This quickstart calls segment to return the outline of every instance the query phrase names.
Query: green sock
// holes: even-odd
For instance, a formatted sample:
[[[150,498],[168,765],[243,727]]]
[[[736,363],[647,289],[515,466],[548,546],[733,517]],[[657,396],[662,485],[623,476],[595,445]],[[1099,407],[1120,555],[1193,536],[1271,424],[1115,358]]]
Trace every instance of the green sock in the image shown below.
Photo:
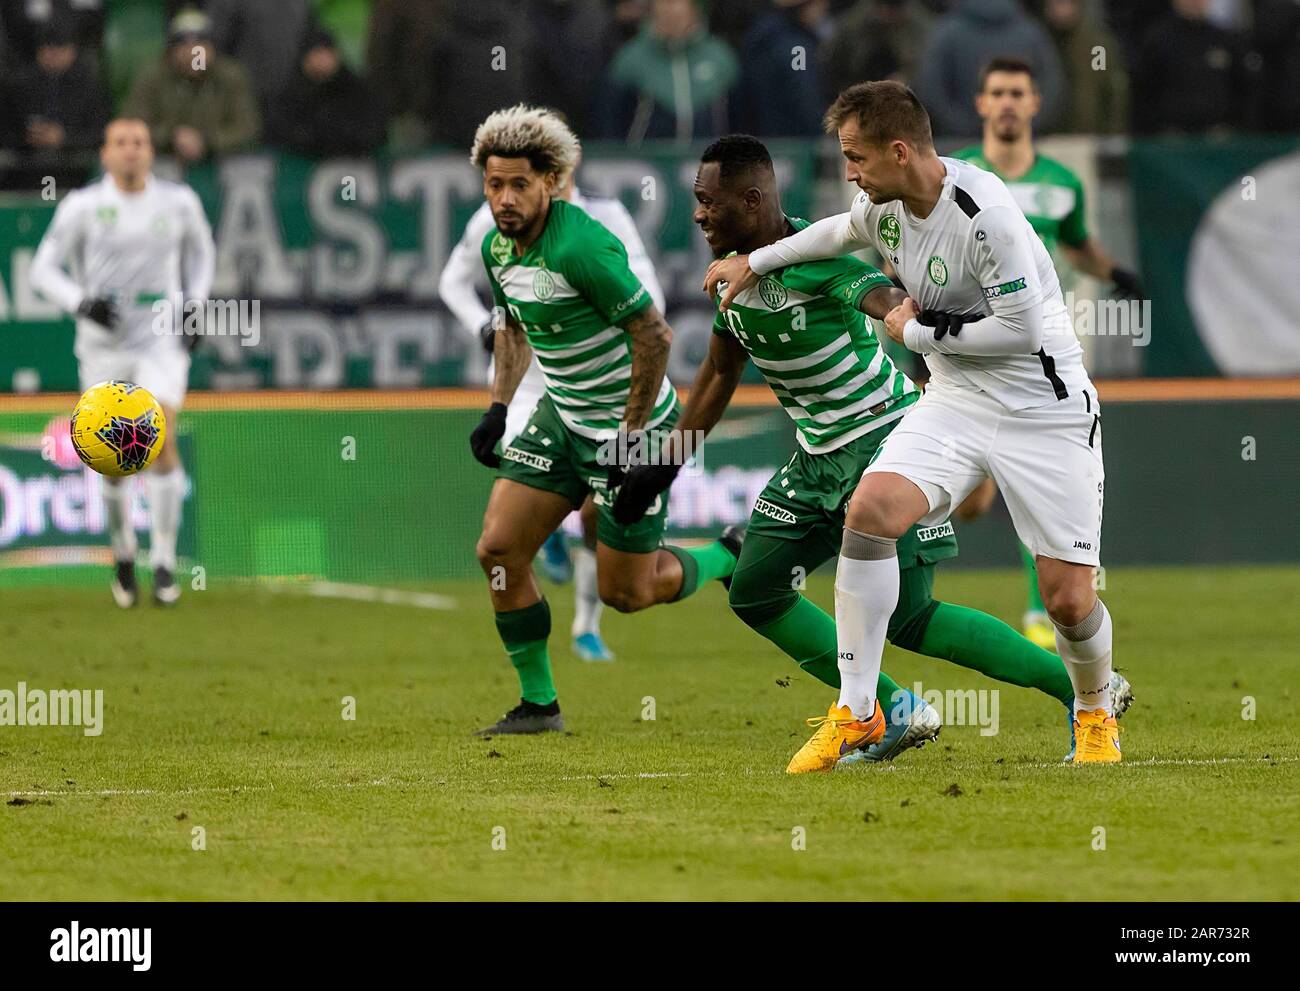
[[[704,546],[688,548],[676,546],[665,546],[663,549],[674,555],[682,565],[683,579],[681,588],[672,601],[679,601],[692,595],[702,583],[729,577],[733,574],[737,560],[728,548],[718,541],[714,541]]]
[[[520,680],[522,698],[526,701],[545,706],[555,701],[557,696],[552,677],[547,642],[551,627],[549,606],[544,598],[537,603],[521,609],[495,613],[497,629]]]
[[[1037,689],[1066,704],[1073,704],[1074,691],[1063,662],[1056,655],[1033,644],[1001,620],[970,608],[939,602],[931,617],[921,640],[919,653],[948,660],[1003,682]]]
[[[838,646],[834,619],[809,599],[800,596],[795,606],[775,621],[754,628],[756,632],[768,639],[795,660],[802,669],[832,688],[840,689],[840,678],[837,661]],[[887,707],[899,687],[883,670],[879,676],[877,693],[882,705]]]
[[[1037,571],[1034,557],[1022,543],[1017,540],[1017,546],[1022,560],[1027,586],[1026,612],[1033,613],[1045,613],[1046,610],[1039,591]]]

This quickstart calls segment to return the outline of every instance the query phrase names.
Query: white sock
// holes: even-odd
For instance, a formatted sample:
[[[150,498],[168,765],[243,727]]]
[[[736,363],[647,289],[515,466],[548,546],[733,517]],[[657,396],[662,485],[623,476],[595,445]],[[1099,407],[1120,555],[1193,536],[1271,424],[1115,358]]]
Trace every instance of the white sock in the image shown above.
[[[1059,655],[1064,663],[1075,690],[1074,711],[1103,709],[1109,712],[1109,687],[1112,671],[1112,620],[1103,603],[1098,599],[1093,610],[1084,620],[1074,627],[1056,626],[1055,637]]]
[[[177,567],[176,546],[185,486],[184,470],[178,467],[166,473],[151,471],[144,476],[151,520],[151,535],[150,566],[154,568],[162,567],[174,573]]]
[[[579,546],[572,550],[574,569],[575,597],[575,614],[571,630],[574,638],[586,633],[599,634],[599,623],[603,605],[599,598],[596,557],[595,552],[584,546]]]
[[[838,562],[835,586],[835,613],[838,642],[838,665],[841,677],[840,706],[847,705],[856,719],[864,720],[873,715],[888,621],[897,604],[900,584],[895,540],[867,535],[845,528],[842,550]]]
[[[131,517],[131,495],[129,479],[104,477],[103,481],[102,494],[106,510],[107,522],[113,555],[115,562],[134,562],[138,547],[138,543]]]

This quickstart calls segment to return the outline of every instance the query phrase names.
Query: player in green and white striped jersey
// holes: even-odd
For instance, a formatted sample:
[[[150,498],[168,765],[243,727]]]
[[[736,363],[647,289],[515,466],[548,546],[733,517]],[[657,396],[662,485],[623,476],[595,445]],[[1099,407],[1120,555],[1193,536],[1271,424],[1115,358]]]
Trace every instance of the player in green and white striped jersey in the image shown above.
[[[715,315],[714,333],[732,335],[753,360],[796,425],[799,445],[810,454],[828,453],[899,418],[920,396],[919,390],[889,358],[856,306],[880,288],[882,301],[892,297],[892,282],[883,274],[854,259],[845,257],[792,266],[769,274],[739,296],[730,310]],[[805,220],[784,218],[791,231],[808,226]],[[734,136],[726,147],[741,144]],[[883,316],[885,303],[876,304]],[[707,194],[697,186],[697,196]]]
[[[1000,56],[990,60],[982,69],[975,107],[983,121],[983,142],[955,151],[951,157],[971,162],[1001,178],[1050,254],[1059,271],[1062,257],[1076,270],[1113,284],[1114,294],[1127,298],[1141,298],[1143,291],[1137,274],[1119,266],[1088,230],[1084,187],[1079,177],[1063,163],[1039,153],[1035,147],[1032,123],[1042,104],[1031,63],[1017,56]],[[1023,619],[1024,634],[1042,646],[1054,650],[1056,636],[1039,592],[1037,571],[1032,554],[1017,540],[1026,579],[1026,607]],[[989,478],[953,514],[960,520],[972,520],[989,510],[997,490]]]
[[[476,553],[489,582],[497,628],[521,684],[521,703],[483,733],[532,733],[563,729],[549,658],[550,613],[530,566],[547,536],[591,494],[597,509],[597,582],[601,600],[623,613],[687,597],[703,582],[730,577],[740,549],[733,535],[699,548],[661,547],[667,500],[630,526],[614,521],[610,493],[622,480],[628,453],[645,446],[646,432],[670,429],[680,412],[676,395],[664,374],[672,333],[645,288],[630,270],[624,245],[593,217],[555,196],[560,178],[572,172],[580,150],[576,137],[553,112],[521,105],[491,114],[478,129],[470,158],[484,174],[484,192],[497,227],[483,238],[482,253],[500,319],[494,337],[495,372],[491,406],[470,438],[474,456],[500,472],[489,500]],[[497,455],[508,404],[535,354],[547,389],[524,429]]]
[[[880,272],[848,256],[793,265],[769,273],[717,314],[709,357],[702,365],[676,429],[709,431],[722,416],[748,358],[753,360],[796,425],[799,448],[757,499],[730,587],[730,603],[737,616],[825,683],[839,688],[835,620],[800,593],[800,579],[838,554],[847,501],[883,442],[921,393],[885,353],[864,314],[882,318],[906,296]],[[958,554],[952,525],[911,528],[899,541],[900,596],[886,635],[895,646],[950,660],[1013,684],[1033,686],[1068,705],[1074,693],[1063,663],[994,617],[932,598],[934,564]],[[716,257],[750,250],[803,228],[806,222],[784,216],[769,153],[758,139],[732,134],[705,150],[695,183],[696,219]],[[885,737],[865,750],[866,759],[882,760],[932,739],[940,721],[931,707],[881,673],[877,694],[888,705]],[[677,473],[676,458],[667,464],[633,467],[615,502],[615,518],[631,520],[667,490]]]

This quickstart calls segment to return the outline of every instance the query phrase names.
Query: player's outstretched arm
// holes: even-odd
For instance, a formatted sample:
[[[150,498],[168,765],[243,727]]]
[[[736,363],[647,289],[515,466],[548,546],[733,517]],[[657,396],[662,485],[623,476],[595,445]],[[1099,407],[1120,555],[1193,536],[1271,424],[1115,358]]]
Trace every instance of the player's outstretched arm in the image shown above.
[[[727,283],[719,301],[721,309],[726,311],[737,294],[756,283],[761,275],[795,263],[837,257],[869,246],[869,242],[859,236],[849,211],[816,222],[792,235],[748,254],[737,255],[713,261],[707,270],[703,289],[712,296],[716,295],[720,283]]]
[[[628,431],[642,430],[654,408],[665,373],[673,333],[656,306],[650,305],[621,324],[630,337],[631,363],[631,379],[623,422],[624,429]]]
[[[756,274],[761,275],[795,263],[838,257],[870,246],[870,242],[859,234],[851,211],[822,219],[791,235],[752,253],[749,257],[750,266]]]

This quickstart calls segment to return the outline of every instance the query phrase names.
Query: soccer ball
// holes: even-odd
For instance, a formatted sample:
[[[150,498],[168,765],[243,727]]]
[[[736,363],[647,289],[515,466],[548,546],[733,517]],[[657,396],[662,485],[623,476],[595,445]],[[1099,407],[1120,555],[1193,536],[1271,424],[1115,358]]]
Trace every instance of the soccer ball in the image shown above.
[[[148,467],[162,448],[166,432],[166,423],[162,408],[153,395],[140,386],[125,381],[111,380],[94,385],[82,395],[72,413],[70,427],[72,443],[82,462],[100,474],[118,477],[134,474]]]

